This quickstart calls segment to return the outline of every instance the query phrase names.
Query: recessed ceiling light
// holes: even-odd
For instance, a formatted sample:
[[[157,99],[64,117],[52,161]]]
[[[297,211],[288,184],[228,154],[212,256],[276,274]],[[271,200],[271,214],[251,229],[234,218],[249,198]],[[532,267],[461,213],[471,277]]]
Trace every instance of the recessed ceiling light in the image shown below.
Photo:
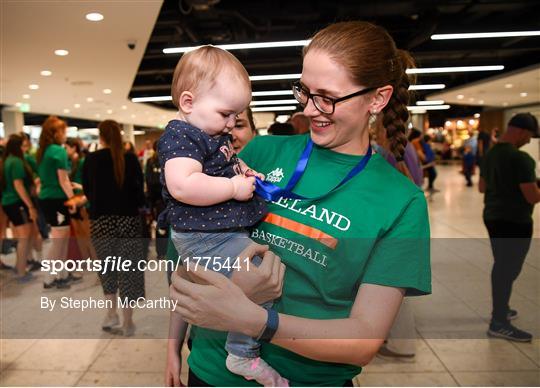
[[[66,108],[66,109],[63,110],[64,113],[70,113],[70,110]]]
[[[113,112],[113,110],[109,109],[107,111],[108,114],[112,114]]]
[[[39,89],[39,85],[35,84],[30,84],[28,87],[30,88],[28,89],[35,90]]]
[[[102,116],[98,113],[96,113],[95,116],[96,118],[100,118]]]
[[[69,51],[64,49],[58,49],[54,51],[55,55],[60,56],[67,56],[69,53]]]
[[[420,85],[410,85],[408,89],[409,90],[429,90],[440,89],[444,89],[446,85],[444,84],[422,84]]]
[[[480,117],[480,113],[475,113],[474,116],[474,118],[479,118]]]
[[[408,74],[416,74],[439,73],[467,72],[488,71],[503,70],[505,66],[501,65],[490,65],[488,66],[465,66],[447,67],[425,68],[417,68],[407,69],[406,72]]]
[[[444,101],[442,100],[429,100],[427,101],[417,101],[416,104],[420,106],[429,105],[440,105],[444,104]]]
[[[111,94],[112,92],[112,90],[107,88],[108,89],[103,89],[102,93],[103,92],[105,94]]]
[[[89,13],[85,16],[87,20],[96,22],[104,19],[104,17],[102,14],[95,12],[91,13]]]
[[[520,95],[520,97],[527,97],[528,95],[529,94],[525,92],[521,92]]]
[[[296,106],[272,106],[270,107],[256,107],[252,108],[253,113],[254,112],[273,111],[283,111],[296,110]]]
[[[309,44],[310,40],[297,40],[295,41],[283,41],[271,42],[249,43],[236,44],[216,45],[216,47],[226,50],[249,49],[269,48],[284,47],[290,47],[305,46]],[[202,46],[191,46],[189,47],[185,47],[167,48],[163,49],[163,53],[167,54],[180,53],[184,53],[190,51],[192,51]]]
[[[426,110],[445,110],[450,108],[450,105],[429,105],[425,106],[407,106],[407,109],[411,111]]]
[[[74,105],[75,108],[80,108],[81,105],[77,103],[75,104]]]
[[[133,102],[148,102],[167,101],[171,101],[173,97],[169,96],[151,96],[149,97],[135,97],[130,100]]]
[[[87,97],[86,100],[88,102],[92,102],[95,100],[91,97]]]
[[[478,100],[479,105],[480,104],[484,104],[484,100]]]
[[[121,109],[126,110],[127,108],[127,106],[126,105],[122,105],[121,108]]]
[[[135,114],[130,114],[132,115],[129,117],[134,118],[137,116]]]
[[[432,41],[433,40],[463,39],[488,38],[514,37],[538,36],[540,35],[540,31],[513,31],[509,32],[494,32],[472,33],[463,33],[441,34],[435,34],[431,36]]]
[[[28,94],[23,94],[22,97],[24,99],[29,99],[30,97],[30,95]]]
[[[504,106],[508,106],[508,102],[503,102],[502,105]]]
[[[270,100],[252,101],[249,106],[269,105],[273,105],[292,104],[298,104],[298,101],[294,99],[285,99],[281,100]]]
[[[452,122],[451,124],[451,121],[446,121],[445,124],[445,126],[451,126]]]
[[[458,100],[459,98],[460,100],[464,98],[464,95],[460,94],[456,96]]]
[[[475,99],[472,97],[468,99],[470,101],[468,102],[473,102]]]
[[[15,105],[17,107],[21,107],[22,105],[22,103],[20,102],[16,102]]]
[[[43,70],[39,73],[43,76],[51,76],[52,74],[53,73],[49,70]]]
[[[292,90],[275,90],[273,91],[264,91],[252,92],[252,96],[256,97],[257,96],[266,96],[285,95],[293,95],[293,94]]]
[[[512,83],[508,83],[503,86],[506,88],[512,88],[513,86],[513,84]]]

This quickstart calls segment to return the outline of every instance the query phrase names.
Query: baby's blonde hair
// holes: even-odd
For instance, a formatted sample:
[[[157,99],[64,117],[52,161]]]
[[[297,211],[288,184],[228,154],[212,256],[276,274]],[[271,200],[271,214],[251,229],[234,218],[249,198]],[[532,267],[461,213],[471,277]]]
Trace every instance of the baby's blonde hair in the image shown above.
[[[179,99],[182,92],[187,91],[194,93],[207,90],[213,87],[219,75],[226,71],[237,77],[239,81],[245,83],[245,86],[251,94],[251,85],[247,71],[238,59],[233,55],[227,51],[210,45],[206,45],[183,55],[176,66],[171,87],[171,94],[174,105],[179,109]],[[239,91],[231,91],[232,94]]]

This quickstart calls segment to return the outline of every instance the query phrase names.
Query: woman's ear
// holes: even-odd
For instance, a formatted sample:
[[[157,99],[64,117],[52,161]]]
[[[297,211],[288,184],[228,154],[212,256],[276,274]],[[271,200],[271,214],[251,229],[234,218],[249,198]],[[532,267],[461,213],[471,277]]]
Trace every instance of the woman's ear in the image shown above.
[[[393,86],[387,85],[377,89],[370,105],[370,114],[377,114],[381,112],[385,108],[389,101],[392,95],[393,90]]]
[[[192,93],[188,91],[183,91],[185,92],[182,92],[179,98],[179,107],[180,111],[186,114],[188,114],[192,112],[193,107],[193,103],[194,97]]]

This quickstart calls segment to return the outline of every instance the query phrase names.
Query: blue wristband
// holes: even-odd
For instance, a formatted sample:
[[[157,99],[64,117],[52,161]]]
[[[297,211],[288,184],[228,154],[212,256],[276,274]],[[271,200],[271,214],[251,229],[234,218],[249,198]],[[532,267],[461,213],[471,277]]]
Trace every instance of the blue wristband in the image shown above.
[[[276,310],[271,308],[267,308],[267,319],[265,327],[262,333],[257,340],[259,341],[270,342],[277,330],[279,325],[279,315]]]

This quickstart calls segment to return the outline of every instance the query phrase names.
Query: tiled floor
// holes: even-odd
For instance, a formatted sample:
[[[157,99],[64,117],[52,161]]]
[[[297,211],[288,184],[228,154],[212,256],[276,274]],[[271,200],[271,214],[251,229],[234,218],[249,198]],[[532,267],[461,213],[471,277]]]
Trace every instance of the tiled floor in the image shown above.
[[[487,339],[485,332],[490,310],[489,277],[492,259],[486,232],[481,220],[482,197],[476,190],[465,187],[464,180],[455,167],[441,167],[436,185],[441,191],[429,200],[432,236],[433,295],[412,299],[417,329],[417,354],[413,362],[386,361],[377,357],[355,381],[358,386],[455,386],[459,385],[540,386],[540,343],[538,339],[530,344],[518,344],[500,340]],[[68,311],[49,313],[38,308],[39,298],[43,293],[40,281],[22,286],[14,282],[12,274],[0,274],[1,301],[0,384],[6,386],[36,385],[122,386],[156,386],[162,384],[165,361],[165,340],[168,322],[167,310],[139,310],[135,316],[139,338],[129,340],[115,338],[100,331],[101,314],[94,312],[76,313]],[[521,313],[515,325],[534,333],[536,338],[540,337],[540,245],[538,239],[534,243],[514,290],[511,303]],[[53,291],[49,296],[99,297],[101,292],[92,274],[87,274],[83,283],[64,293]],[[148,297],[167,295],[167,287],[162,273],[148,273],[146,281]],[[538,207],[535,212],[535,238],[540,238]],[[14,261],[12,256],[5,258],[8,263]]]

